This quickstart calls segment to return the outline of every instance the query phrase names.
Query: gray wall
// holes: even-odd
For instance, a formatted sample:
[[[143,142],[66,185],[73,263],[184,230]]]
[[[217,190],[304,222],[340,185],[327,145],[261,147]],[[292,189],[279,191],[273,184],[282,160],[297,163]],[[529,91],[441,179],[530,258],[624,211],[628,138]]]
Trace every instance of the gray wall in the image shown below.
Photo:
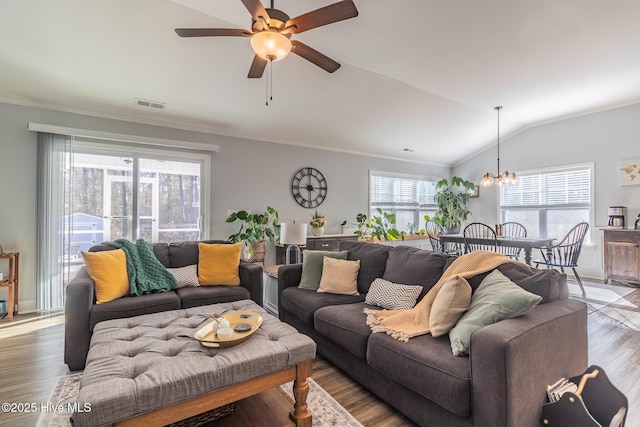
[[[19,300],[21,312],[36,308],[35,271],[36,217],[36,135],[26,129],[29,122],[149,137],[192,141],[219,145],[220,151],[212,155],[211,217],[208,222],[211,238],[224,238],[236,231],[237,225],[225,223],[227,209],[246,209],[254,212],[263,211],[270,205],[278,210],[282,221],[308,222],[314,210],[305,209],[296,204],[291,195],[290,186],[292,175],[301,167],[312,166],[324,173],[328,183],[328,196],[319,209],[328,219],[327,233],[340,233],[339,223],[345,220],[354,221],[357,213],[368,211],[368,173],[369,169],[439,177],[449,176],[449,168],[411,163],[234,138],[55,111],[0,103],[0,235],[4,249],[20,251],[20,279]],[[7,273],[6,261],[0,265],[0,271]],[[268,261],[274,259],[273,248],[268,254]],[[6,299],[6,290],[0,291],[0,299]]]
[[[640,210],[640,185],[620,186],[618,178],[618,164],[621,160],[640,157],[640,104],[615,109],[556,122],[528,129],[510,138],[502,139],[500,144],[501,170],[517,171],[592,162],[594,166],[594,215],[591,233],[593,244],[584,248],[581,255],[579,273],[583,275],[603,279],[602,234],[598,227],[606,224],[608,207],[612,205],[628,206],[631,227]],[[478,183],[485,172],[496,173],[496,145],[489,149],[454,167],[452,172]],[[498,211],[497,188],[481,188],[480,198],[472,200],[473,220],[494,224],[499,220]]]

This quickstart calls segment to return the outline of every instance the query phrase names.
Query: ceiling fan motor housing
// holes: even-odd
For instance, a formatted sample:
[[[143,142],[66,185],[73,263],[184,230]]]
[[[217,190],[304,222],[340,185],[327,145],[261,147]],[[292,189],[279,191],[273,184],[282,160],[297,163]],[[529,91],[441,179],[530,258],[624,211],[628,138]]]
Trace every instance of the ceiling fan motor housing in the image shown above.
[[[263,23],[257,21],[252,19],[252,25],[251,27],[254,32],[258,32],[266,30],[275,30],[279,31],[285,28],[286,24],[291,18],[285,13],[277,9],[272,9],[268,8],[264,10],[266,10],[268,14],[270,19],[268,24],[269,28],[264,27]],[[290,33],[286,34],[282,34],[289,38],[292,37]]]

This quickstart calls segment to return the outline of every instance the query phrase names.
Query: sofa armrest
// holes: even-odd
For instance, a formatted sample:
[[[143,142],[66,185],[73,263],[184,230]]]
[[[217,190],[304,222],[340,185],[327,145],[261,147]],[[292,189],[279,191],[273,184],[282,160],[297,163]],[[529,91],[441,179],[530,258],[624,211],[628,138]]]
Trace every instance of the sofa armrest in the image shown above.
[[[518,318],[504,320],[476,331],[471,338],[470,356],[474,426],[498,425],[539,426],[541,422],[542,407],[546,400],[546,387],[563,377],[568,378],[584,371],[588,365],[587,322],[587,305],[579,301],[565,299],[538,305],[533,310]]]
[[[281,307],[281,296],[285,288],[297,286],[300,284],[302,273],[302,264],[289,264],[287,265],[282,265],[278,270],[278,307]],[[281,321],[282,319],[283,311],[281,309],[279,312]]]
[[[65,289],[65,330],[64,361],[68,366],[70,370],[79,370],[84,368],[92,334],[90,327],[90,314],[94,301],[94,282],[88,274],[85,267],[82,267],[71,281],[67,285]]]
[[[262,307],[263,305],[263,270],[261,265],[242,260],[241,259],[239,267],[239,273],[241,285],[242,286],[249,290],[252,300]]]

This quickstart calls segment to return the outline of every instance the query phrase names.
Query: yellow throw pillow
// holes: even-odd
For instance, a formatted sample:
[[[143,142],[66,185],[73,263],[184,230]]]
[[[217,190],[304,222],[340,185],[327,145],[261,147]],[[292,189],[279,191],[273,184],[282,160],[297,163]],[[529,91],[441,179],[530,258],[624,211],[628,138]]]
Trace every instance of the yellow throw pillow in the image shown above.
[[[242,244],[210,244],[199,242],[198,245],[199,252],[198,273],[198,280],[201,285],[240,285],[239,269],[241,249]]]
[[[359,295],[357,288],[357,279],[360,267],[360,260],[354,261],[337,259],[325,256],[323,262],[322,276],[320,282],[317,292],[323,292],[348,295]]]
[[[432,336],[437,337],[447,334],[456,324],[461,317],[469,308],[471,302],[472,290],[467,280],[456,274],[455,276],[446,281],[437,294],[432,305],[429,318],[429,325]]]
[[[123,249],[97,252],[82,252],[83,257],[88,274],[95,283],[95,289],[97,304],[111,301],[129,294],[130,289],[126,264],[126,255]]]

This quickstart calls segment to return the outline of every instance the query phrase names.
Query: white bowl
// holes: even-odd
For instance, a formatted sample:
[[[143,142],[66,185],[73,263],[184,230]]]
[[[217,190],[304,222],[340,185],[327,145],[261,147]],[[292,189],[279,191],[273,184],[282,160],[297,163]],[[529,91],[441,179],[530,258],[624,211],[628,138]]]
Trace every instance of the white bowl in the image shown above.
[[[228,327],[224,327],[226,328],[219,328],[217,331],[217,335],[218,339],[223,340],[227,340],[231,338],[233,333],[232,329]]]

